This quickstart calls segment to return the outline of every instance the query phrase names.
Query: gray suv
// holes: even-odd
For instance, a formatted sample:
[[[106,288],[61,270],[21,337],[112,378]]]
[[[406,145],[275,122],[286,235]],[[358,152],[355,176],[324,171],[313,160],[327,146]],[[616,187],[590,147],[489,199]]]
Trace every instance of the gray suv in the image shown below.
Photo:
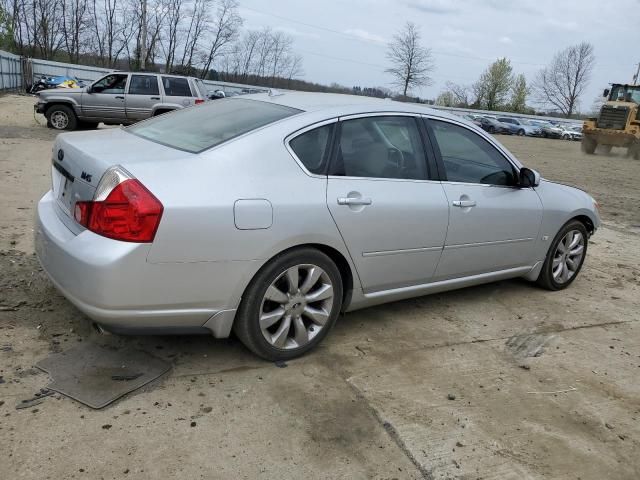
[[[75,89],[55,89],[42,91],[37,94],[38,102],[34,107],[37,112],[46,115],[48,127],[59,130],[73,130],[79,128],[95,128],[101,122],[108,125],[130,124],[157,115],[196,104],[205,102],[207,93],[204,83],[200,79],[167,74],[112,72],[86,87]]]

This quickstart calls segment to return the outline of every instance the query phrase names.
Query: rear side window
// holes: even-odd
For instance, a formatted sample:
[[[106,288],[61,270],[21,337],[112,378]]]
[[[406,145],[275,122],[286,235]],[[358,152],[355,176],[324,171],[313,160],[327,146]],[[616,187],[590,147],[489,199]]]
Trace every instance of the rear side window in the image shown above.
[[[171,77],[163,76],[162,78],[164,90],[167,96],[182,96],[191,97],[192,95],[188,82],[187,78]]]
[[[302,134],[296,137],[288,143],[298,158],[311,173],[318,174],[325,174],[330,152],[330,143],[334,124],[330,124],[313,129]]]
[[[150,95],[159,95],[159,90],[157,78],[156,76],[144,75],[132,75],[129,88],[129,94]]]
[[[331,168],[330,175],[359,177],[401,179],[428,179],[425,155],[421,137],[414,117],[396,116],[375,116],[343,121],[341,125],[341,130],[336,159]]]
[[[197,153],[213,147],[233,138],[285,118],[301,112],[300,110],[276,104],[254,100],[240,99],[222,99],[155,117],[127,128],[128,132],[163,145],[193,153]]]

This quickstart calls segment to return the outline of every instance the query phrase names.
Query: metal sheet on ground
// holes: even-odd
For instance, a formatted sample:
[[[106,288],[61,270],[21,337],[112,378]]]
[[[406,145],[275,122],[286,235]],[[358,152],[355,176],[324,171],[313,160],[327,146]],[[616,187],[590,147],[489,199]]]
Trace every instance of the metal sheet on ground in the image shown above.
[[[121,350],[111,347],[88,343],[70,349],[64,352],[52,355],[38,362],[36,366],[50,375],[52,382],[47,387],[95,409],[103,408],[123,396],[158,378],[171,368],[170,364],[145,352],[130,348]]]

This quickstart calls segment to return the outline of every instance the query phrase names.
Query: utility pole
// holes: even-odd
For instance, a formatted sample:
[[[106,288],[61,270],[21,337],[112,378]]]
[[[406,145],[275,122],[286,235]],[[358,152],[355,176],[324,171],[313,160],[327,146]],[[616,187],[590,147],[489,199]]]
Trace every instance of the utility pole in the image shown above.
[[[141,55],[140,70],[145,71],[146,67],[147,45],[147,0],[142,0],[141,28],[141,48],[140,57]]]
[[[640,63],[638,63],[638,67],[636,73],[633,78],[633,82],[631,82],[635,85],[637,85],[639,84],[640,70]]]

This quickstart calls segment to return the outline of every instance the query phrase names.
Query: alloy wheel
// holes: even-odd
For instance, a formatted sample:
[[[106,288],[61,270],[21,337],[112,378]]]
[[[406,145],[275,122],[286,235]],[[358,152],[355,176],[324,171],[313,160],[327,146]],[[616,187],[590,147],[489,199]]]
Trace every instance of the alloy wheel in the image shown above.
[[[50,117],[50,122],[52,126],[56,129],[62,130],[66,129],[69,123],[69,119],[67,113],[60,111],[55,111]]]
[[[310,342],[322,329],[330,318],[334,295],[334,287],[328,274],[321,268],[312,264],[300,264],[289,268],[277,276],[265,292],[261,305],[259,323],[261,332],[269,344],[280,349],[290,349],[302,347]]]
[[[554,281],[559,284],[563,284],[569,281],[576,273],[581,265],[584,254],[584,246],[585,240],[583,234],[577,230],[571,230],[566,234],[558,244],[555,251],[552,264],[552,273]]]

